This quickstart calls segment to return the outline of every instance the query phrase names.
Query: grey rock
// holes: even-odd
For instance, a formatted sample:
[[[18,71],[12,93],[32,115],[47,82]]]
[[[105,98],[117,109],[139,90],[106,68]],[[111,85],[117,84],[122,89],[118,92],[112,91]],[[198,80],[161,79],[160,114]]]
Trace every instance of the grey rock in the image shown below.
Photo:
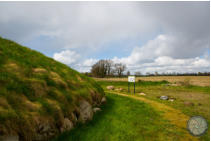
[[[101,111],[101,109],[97,107],[95,108],[93,108],[93,112],[95,113],[99,111]]]
[[[114,86],[107,86],[106,88],[109,90],[114,90]]]
[[[169,101],[173,102],[175,99],[169,99]]]
[[[168,100],[168,96],[161,96],[160,99],[163,100]]]
[[[145,96],[147,94],[143,93],[139,93],[139,95]]]
[[[67,131],[72,129],[74,127],[72,121],[71,122],[68,118],[64,118],[63,124],[61,128],[60,129],[61,132]]]
[[[51,129],[51,127],[49,123],[47,122],[48,123],[43,123],[39,125],[39,132],[41,133],[45,133],[50,131]]]
[[[80,113],[79,117],[79,121],[83,123],[87,121],[92,119],[93,117],[93,112],[92,107],[90,103],[84,100],[81,100],[80,103],[79,111]]]
[[[106,103],[106,97],[104,96],[101,100],[102,105],[103,104]]]
[[[40,141],[47,140],[51,137],[56,135],[57,131],[58,130],[54,127],[56,126],[51,125],[50,122],[40,122],[40,125],[39,123],[37,134],[35,135],[33,140]]]

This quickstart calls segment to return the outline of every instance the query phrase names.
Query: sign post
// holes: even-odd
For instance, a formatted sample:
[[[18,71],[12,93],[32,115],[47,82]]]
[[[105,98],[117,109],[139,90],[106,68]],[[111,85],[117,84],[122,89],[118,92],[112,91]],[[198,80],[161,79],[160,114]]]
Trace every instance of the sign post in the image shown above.
[[[135,93],[135,76],[128,76],[128,92],[130,92],[130,83],[133,82],[134,84],[134,95]]]
[[[135,81],[134,83],[134,95],[135,93]]]

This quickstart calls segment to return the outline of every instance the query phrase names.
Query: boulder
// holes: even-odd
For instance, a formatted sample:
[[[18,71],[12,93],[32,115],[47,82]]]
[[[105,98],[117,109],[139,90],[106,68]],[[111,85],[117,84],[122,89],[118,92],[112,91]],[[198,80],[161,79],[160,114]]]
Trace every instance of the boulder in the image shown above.
[[[61,128],[60,129],[61,132],[67,131],[72,129],[73,127],[73,125],[72,120],[71,122],[68,118],[64,118],[63,124]]]
[[[114,86],[107,86],[106,88],[109,90],[114,90]]]
[[[104,96],[101,100],[102,105],[103,104],[106,103],[106,97]]]
[[[145,96],[147,94],[143,93],[139,93],[139,95]]]
[[[168,96],[161,96],[160,99],[163,100],[168,100]]]
[[[79,111],[80,115],[79,116],[79,121],[83,123],[85,123],[87,121],[92,119],[93,117],[93,112],[91,104],[85,100],[81,100],[80,102]]]
[[[34,140],[40,141],[47,140],[52,137],[56,135],[57,134],[57,130],[56,130],[55,126],[51,125],[50,122],[41,122],[38,127],[38,129],[37,133],[34,138],[35,138]]]
[[[93,108],[93,110],[94,114],[95,113],[99,111],[101,111],[101,109],[97,107]]]
[[[171,98],[168,100],[172,102],[176,99]]]

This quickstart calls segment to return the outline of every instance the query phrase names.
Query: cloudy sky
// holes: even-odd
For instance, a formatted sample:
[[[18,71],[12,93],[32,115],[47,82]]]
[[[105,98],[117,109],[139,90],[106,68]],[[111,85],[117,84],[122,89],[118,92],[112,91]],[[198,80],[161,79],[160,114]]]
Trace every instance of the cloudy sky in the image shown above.
[[[205,2],[0,2],[0,36],[13,40],[23,45],[39,51],[44,54],[66,64],[75,69],[81,72],[89,71],[91,65],[101,59],[111,59],[115,62],[121,62],[127,64],[127,69],[132,72],[139,71],[143,73],[156,71],[160,73],[165,72],[188,72],[209,71],[210,63],[210,28],[209,1]]]

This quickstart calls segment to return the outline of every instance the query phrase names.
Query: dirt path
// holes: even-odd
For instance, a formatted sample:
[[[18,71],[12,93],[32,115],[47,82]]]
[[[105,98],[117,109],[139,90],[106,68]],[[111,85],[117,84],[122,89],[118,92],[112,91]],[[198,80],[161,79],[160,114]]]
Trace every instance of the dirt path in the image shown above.
[[[116,92],[106,91],[105,92],[113,94],[115,94],[119,95],[136,99],[144,102],[151,105],[154,108],[159,111],[163,112],[163,114],[164,118],[170,121],[173,125],[177,126],[180,131],[184,133],[185,138],[181,140],[186,141],[197,141],[198,139],[198,138],[191,135],[189,133],[186,128],[187,122],[189,118],[190,117],[184,114],[180,111],[178,110],[161,103],[151,100],[147,99],[143,97],[139,97],[134,95],[128,95]]]

